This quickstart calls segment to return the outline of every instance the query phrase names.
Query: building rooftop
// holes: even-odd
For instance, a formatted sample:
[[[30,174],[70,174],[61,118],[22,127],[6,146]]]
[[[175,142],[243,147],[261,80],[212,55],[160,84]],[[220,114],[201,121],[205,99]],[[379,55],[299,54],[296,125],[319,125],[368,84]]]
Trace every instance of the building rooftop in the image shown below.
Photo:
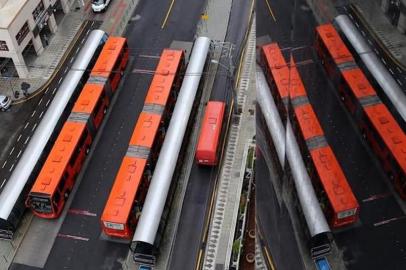
[[[0,28],[7,29],[19,12],[24,6],[28,1],[29,0],[8,0],[2,1],[0,0]]]

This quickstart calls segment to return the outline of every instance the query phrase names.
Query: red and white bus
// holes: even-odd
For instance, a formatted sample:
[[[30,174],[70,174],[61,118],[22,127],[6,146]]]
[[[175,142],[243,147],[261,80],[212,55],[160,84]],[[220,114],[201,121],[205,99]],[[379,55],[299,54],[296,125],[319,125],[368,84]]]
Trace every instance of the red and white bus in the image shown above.
[[[358,219],[359,213],[359,205],[356,198],[332,149],[328,143],[318,119],[308,98],[307,93],[299,74],[295,64],[291,60],[290,74],[291,82],[290,93],[290,97],[293,110],[290,110],[293,128],[303,155],[307,160],[309,175],[312,178],[322,206],[331,227],[336,228],[355,223]]]
[[[26,200],[26,206],[30,208],[35,215],[44,218],[57,218],[60,214],[85,160],[86,155],[89,151],[90,147],[103,120],[112,95],[116,90],[122,74],[128,61],[128,49],[126,39],[119,37],[109,37],[99,56],[89,78],[73,108],[46,160]]]
[[[157,68],[146,97],[143,109],[137,121],[131,138],[129,144],[128,150],[123,159],[101,217],[101,224],[103,233],[109,237],[131,239],[138,221],[148,189],[153,170],[165,135],[165,131],[169,122],[180,86],[182,76],[184,69],[184,52],[180,50],[165,49],[162,54]]]
[[[196,153],[195,157],[198,164],[203,165],[215,166],[218,162],[219,143],[221,136],[222,127],[225,110],[225,103],[218,101],[209,101],[206,107],[201,130],[198,141]]]
[[[342,99],[345,104],[357,123],[363,136],[369,144],[381,163],[384,170],[393,182],[396,189],[402,198],[406,201],[406,137],[404,132],[387,107],[378,96],[375,90],[362,71],[355,62],[353,57],[336,30],[331,23],[317,27],[316,34],[315,47],[324,67],[329,75],[338,87]]]

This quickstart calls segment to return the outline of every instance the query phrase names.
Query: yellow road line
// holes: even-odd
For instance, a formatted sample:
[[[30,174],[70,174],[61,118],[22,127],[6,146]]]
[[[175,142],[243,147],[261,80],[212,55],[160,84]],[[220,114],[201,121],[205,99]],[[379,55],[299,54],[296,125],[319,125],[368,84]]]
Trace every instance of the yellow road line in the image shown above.
[[[166,15],[164,20],[161,26],[161,30],[162,29],[164,28],[166,24],[170,14],[175,1],[176,0],[172,0]]]
[[[270,14],[275,22],[276,22],[276,19],[271,7],[268,0],[265,0],[266,3],[268,7],[268,11],[269,9]]]

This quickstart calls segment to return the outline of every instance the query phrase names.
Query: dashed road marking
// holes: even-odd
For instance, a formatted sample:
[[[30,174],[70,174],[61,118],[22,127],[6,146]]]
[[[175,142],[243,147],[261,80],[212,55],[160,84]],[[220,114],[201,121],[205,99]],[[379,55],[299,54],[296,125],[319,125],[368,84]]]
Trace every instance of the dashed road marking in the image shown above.
[[[14,152],[15,148],[16,147],[13,147],[9,154],[10,155]]]
[[[45,94],[48,92],[49,88],[48,86],[45,91]]]
[[[392,222],[395,221],[405,218],[406,216],[398,216],[400,217],[396,217],[388,219],[378,222],[374,223],[373,225],[376,227],[384,225]]]
[[[394,74],[394,73],[392,69],[390,68],[389,67],[389,71],[393,76]]]
[[[39,106],[42,102],[43,100],[43,99],[42,97],[38,103]]]
[[[31,118],[35,115],[36,111],[35,109],[31,115]]]
[[[44,113],[44,111],[42,111],[39,117],[39,118],[43,118],[42,117]]]
[[[379,199],[385,198],[391,195],[390,191],[385,193],[372,195],[371,196],[367,198],[362,200],[362,202],[368,202],[373,201]]]
[[[35,127],[36,129],[37,124],[36,122],[31,130],[32,131],[34,131]]]
[[[398,79],[397,80],[398,84],[402,86],[403,85],[401,81]]]
[[[3,164],[2,168],[4,168],[7,163],[7,159]]]
[[[20,134],[17,139],[17,142],[21,139],[22,135],[23,134]]]
[[[24,127],[25,130],[28,126],[29,124],[29,123],[28,121]]]
[[[50,102],[50,100],[48,100],[46,104],[46,106],[47,108]]]
[[[53,95],[55,93],[57,88],[55,87],[52,92]]]
[[[78,236],[71,235],[59,233],[58,234],[57,236],[59,237],[71,239],[85,241],[89,241],[89,238],[82,237]]]
[[[58,84],[59,86],[63,78],[62,76],[58,81]]]
[[[76,209],[70,209],[67,211],[71,214],[81,215],[88,216],[96,217],[98,215],[95,213],[93,213],[86,210]]]
[[[20,150],[17,156],[18,159],[20,155],[21,155],[22,151],[23,150]]]
[[[0,189],[3,187],[6,181],[6,178],[4,178],[2,183],[0,187]]]
[[[30,138],[30,137],[31,136],[27,137],[24,143],[24,144],[28,144],[27,143]]]
[[[12,171],[14,167],[14,163],[13,163],[10,168],[9,171],[10,173]]]

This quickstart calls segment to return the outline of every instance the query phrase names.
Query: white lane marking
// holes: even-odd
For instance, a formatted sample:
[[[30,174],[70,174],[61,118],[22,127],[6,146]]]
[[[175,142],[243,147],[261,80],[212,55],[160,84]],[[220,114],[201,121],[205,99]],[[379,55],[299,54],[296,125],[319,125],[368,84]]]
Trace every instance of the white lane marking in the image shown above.
[[[70,60],[70,63],[72,63],[74,59],[73,56]]]
[[[59,86],[63,78],[62,76],[58,81],[58,84]]]
[[[372,43],[370,39],[367,39],[368,42],[371,46],[372,44]]]
[[[36,111],[35,109],[31,115],[31,118],[35,115]],[[38,103],[38,105],[39,105],[39,104]]]
[[[7,159],[3,164],[2,168],[4,168],[7,163]]]
[[[55,93],[57,88],[55,87],[52,92],[53,95]]]
[[[392,69],[390,67],[389,70],[392,75],[394,75],[394,73]]]
[[[10,168],[9,171],[10,173],[14,167],[14,163],[13,163]]]
[[[403,85],[401,81],[398,79],[397,78],[397,82],[400,83],[398,84],[402,86]]]
[[[27,144],[28,141],[30,137],[31,136],[27,137],[24,143],[25,144]]]
[[[96,217],[98,215],[95,213],[89,212],[88,210],[74,209],[70,209],[67,211],[71,214],[81,215],[88,216]]]
[[[64,75],[68,70],[68,67],[66,67],[64,71]]]
[[[28,126],[29,124],[29,123],[28,121],[24,127],[25,130]]]
[[[59,233],[58,234],[57,236],[59,237],[72,239],[76,240],[89,241],[89,238],[82,237],[78,236],[71,235]]]
[[[35,123],[31,131],[34,131],[35,127],[36,129],[37,124],[38,123]]]
[[[42,97],[38,103],[39,106],[42,102],[43,100],[43,99]]]
[[[10,155],[14,152],[15,148],[16,147],[13,147],[9,154]]]
[[[75,52],[75,56],[77,54],[80,48],[78,47]]]
[[[382,61],[386,66],[387,64],[384,58],[381,58]]]
[[[406,216],[399,216],[401,217],[396,217],[388,219],[378,222],[377,222],[373,224],[375,227],[384,225],[389,223],[395,221],[405,218]]]
[[[20,155],[21,155],[22,151],[23,150],[20,150],[17,156],[18,159]]]
[[[159,59],[160,57],[161,56],[153,55],[139,55],[139,57],[148,58]]]
[[[39,118],[43,118],[42,117],[44,113],[44,111],[42,111],[39,117]]]
[[[50,100],[48,100],[46,104],[46,106],[47,108],[50,102]]]
[[[87,35],[90,31],[90,30],[89,28],[86,33]]]
[[[46,90],[45,89],[45,94],[48,92],[49,88],[48,86]]]
[[[21,139],[22,135],[23,134],[20,134],[17,139],[17,142]]]
[[[379,53],[377,49],[375,47],[374,50],[377,55],[379,55]]]
[[[0,187],[0,189],[3,187],[6,181],[6,178],[4,178],[2,183]]]

